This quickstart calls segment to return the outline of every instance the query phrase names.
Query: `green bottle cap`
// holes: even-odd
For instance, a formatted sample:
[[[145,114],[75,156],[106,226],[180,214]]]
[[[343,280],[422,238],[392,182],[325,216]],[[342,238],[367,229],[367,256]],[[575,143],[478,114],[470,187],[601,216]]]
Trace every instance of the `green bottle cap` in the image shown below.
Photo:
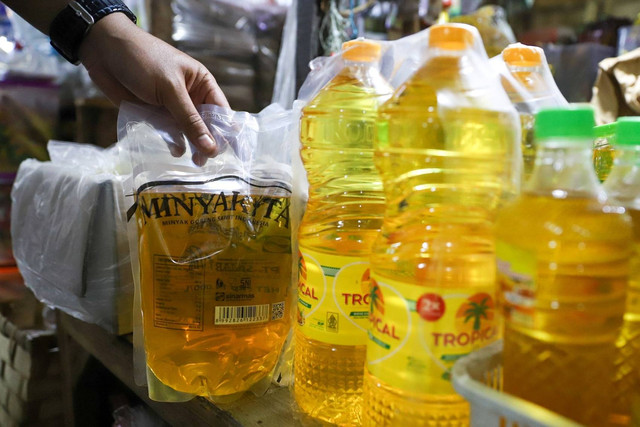
[[[535,125],[535,136],[538,141],[554,138],[587,139],[591,144],[594,137],[594,129],[595,123],[593,110],[591,107],[579,105],[581,106],[571,106],[563,108],[550,108],[540,110],[536,116]]]
[[[603,138],[610,139],[615,137],[616,133],[617,126],[617,122],[615,122],[597,126],[594,129],[596,138]]]
[[[616,144],[621,145],[640,145],[640,117],[621,117],[616,121],[617,129],[617,139]]]

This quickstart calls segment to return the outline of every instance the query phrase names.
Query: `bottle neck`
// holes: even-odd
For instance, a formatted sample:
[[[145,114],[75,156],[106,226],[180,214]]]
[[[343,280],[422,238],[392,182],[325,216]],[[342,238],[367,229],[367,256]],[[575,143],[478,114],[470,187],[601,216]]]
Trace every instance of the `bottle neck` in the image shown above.
[[[524,192],[550,196],[556,198],[583,197],[604,198],[605,196],[594,169],[593,162],[592,144],[590,140],[578,139],[556,139],[544,141],[538,144],[534,169],[531,177],[525,186]]]
[[[640,209],[640,145],[636,146],[625,146],[616,146],[615,154],[614,165],[604,184],[604,188],[608,196],[612,197],[626,207],[631,207],[635,209]]]
[[[379,61],[373,61],[365,62],[344,60],[345,65],[343,71],[342,70],[343,75],[350,75],[360,81],[367,86],[373,86],[380,77],[379,66]]]
[[[616,154],[614,160],[614,166],[616,167],[620,166],[621,167],[640,167],[640,145],[619,145],[615,147]]]

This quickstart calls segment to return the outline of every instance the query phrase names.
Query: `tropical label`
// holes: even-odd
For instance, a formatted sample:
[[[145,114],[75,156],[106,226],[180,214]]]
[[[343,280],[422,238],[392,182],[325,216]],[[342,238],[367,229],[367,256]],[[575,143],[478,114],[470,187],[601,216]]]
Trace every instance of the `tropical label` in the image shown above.
[[[500,299],[505,321],[509,321],[513,325],[531,328],[534,324],[535,282],[536,257],[530,252],[499,241],[496,246],[498,276]]]
[[[327,254],[301,247],[299,258],[298,303],[298,325],[308,338],[331,344],[342,345],[366,345],[370,300],[369,295],[370,283],[368,258],[351,257]]]
[[[466,288],[432,288],[413,285],[374,276],[372,280],[370,325],[369,340],[367,347],[367,368],[371,374],[391,386],[409,392],[436,394],[448,394],[455,393],[450,381],[450,371],[456,361],[471,352],[485,346],[499,338],[498,318],[495,308],[495,285],[491,283],[471,289]]]

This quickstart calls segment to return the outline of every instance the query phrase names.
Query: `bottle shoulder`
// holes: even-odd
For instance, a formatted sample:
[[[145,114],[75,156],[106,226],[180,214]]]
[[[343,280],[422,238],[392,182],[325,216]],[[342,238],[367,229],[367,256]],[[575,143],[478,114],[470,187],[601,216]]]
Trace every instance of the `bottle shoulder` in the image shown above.
[[[378,106],[388,99],[392,95],[393,89],[378,72],[358,73],[344,69],[318,92],[314,98],[302,109],[303,115],[313,112],[339,110],[347,110],[352,109],[366,111],[377,110]]]

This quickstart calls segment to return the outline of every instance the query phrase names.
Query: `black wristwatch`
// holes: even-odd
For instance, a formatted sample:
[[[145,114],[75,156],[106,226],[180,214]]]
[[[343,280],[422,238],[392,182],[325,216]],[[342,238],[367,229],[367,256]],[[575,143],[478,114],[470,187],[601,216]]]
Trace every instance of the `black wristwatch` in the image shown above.
[[[51,41],[51,45],[68,61],[76,65],[79,65],[78,51],[81,43],[87,33],[95,23],[111,13],[120,12],[124,13],[132,22],[136,23],[137,19],[131,10],[120,0],[76,0],[70,2],[53,20],[50,26],[49,34]]]

